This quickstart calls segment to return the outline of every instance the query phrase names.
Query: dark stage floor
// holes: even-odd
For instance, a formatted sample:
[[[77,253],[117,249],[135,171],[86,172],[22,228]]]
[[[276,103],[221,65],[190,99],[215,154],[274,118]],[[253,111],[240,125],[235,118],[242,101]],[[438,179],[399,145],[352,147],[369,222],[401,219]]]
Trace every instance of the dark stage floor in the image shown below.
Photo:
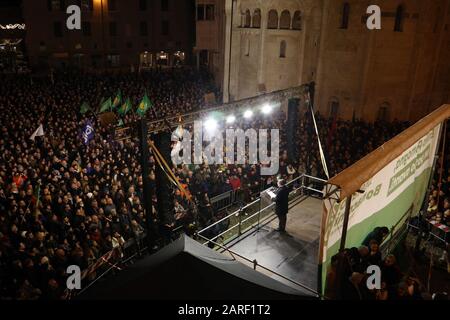
[[[317,262],[320,232],[320,227],[322,211],[322,200],[309,197],[289,210],[286,235],[275,231],[279,220],[275,219],[262,230],[249,235],[240,241],[228,247],[233,251],[251,260],[256,259],[259,264],[281,275],[304,285],[314,290],[317,290]],[[297,288],[294,284],[288,281],[260,268],[256,269],[282,282],[293,286]]]

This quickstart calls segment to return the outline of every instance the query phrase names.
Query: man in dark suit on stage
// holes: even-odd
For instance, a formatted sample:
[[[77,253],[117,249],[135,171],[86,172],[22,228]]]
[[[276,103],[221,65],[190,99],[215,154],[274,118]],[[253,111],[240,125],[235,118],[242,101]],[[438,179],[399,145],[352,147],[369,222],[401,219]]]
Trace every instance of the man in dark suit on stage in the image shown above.
[[[278,217],[279,221],[279,228],[276,230],[280,232],[285,232],[288,210],[289,191],[286,185],[286,181],[282,179],[278,181],[278,186],[279,188],[276,195],[275,200],[274,200],[276,205],[275,212]]]

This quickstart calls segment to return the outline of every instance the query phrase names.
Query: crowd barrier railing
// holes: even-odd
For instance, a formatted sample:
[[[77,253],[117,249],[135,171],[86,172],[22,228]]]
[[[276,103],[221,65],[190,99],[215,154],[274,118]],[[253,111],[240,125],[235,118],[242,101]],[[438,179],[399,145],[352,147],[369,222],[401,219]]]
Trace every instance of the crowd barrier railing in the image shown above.
[[[289,282],[299,287],[313,295],[313,298],[320,298],[328,301],[328,298],[317,291],[303,284],[286,277],[281,274],[274,271],[260,264],[259,264],[257,260],[251,260],[241,255],[227,247],[222,245],[219,243],[209,240],[216,246],[223,250],[227,252],[231,255],[233,259],[237,261],[236,256],[248,263],[252,265],[254,270],[258,270],[258,267],[271,274],[276,278],[280,278]],[[207,239],[200,235],[199,236],[205,240]]]
[[[146,232],[138,234],[126,241],[123,245],[115,247],[114,248],[97,259],[85,269],[81,273],[81,280],[84,288],[80,290],[73,289],[73,290],[66,289],[62,298],[69,300],[75,296],[80,294],[87,290],[99,280],[114,270],[121,270],[121,267],[134,258],[141,256],[143,252],[148,249],[145,245]]]
[[[200,235],[204,245],[211,245],[213,241],[216,242],[228,243],[238,238],[243,234],[252,229],[258,229],[269,222],[275,217],[274,208],[274,203],[262,205],[263,200],[259,195],[257,199],[241,207],[215,222],[196,232],[196,235]],[[307,174],[302,174],[287,183],[287,186],[291,189],[290,194],[291,200],[303,196],[311,196],[322,197],[323,193],[320,187],[326,184],[327,181]],[[224,198],[220,197],[217,199],[229,199],[229,195],[224,195]],[[220,228],[224,225],[229,226],[226,228]]]
[[[247,232],[251,229],[259,228],[275,217],[273,209],[275,203],[262,207],[261,202],[261,196],[247,204],[242,206],[237,210],[212,224],[195,233],[195,236],[202,239],[204,245],[213,244],[218,247],[224,247],[217,241],[228,234],[226,243],[233,240]],[[81,273],[84,284],[82,290],[66,290],[64,295],[65,299],[69,299],[85,291],[99,280],[114,270],[119,270],[127,263],[131,260],[139,256],[148,249],[145,245],[145,239],[147,235],[144,231],[127,240],[123,245],[114,248],[97,259],[84,270]],[[304,174],[302,174],[286,184],[291,188],[290,194],[291,202],[300,196],[310,192],[316,193],[319,197],[323,192],[313,187],[313,183],[326,183],[325,180]],[[239,190],[227,192],[211,199],[219,209],[217,210],[223,210],[236,204]],[[228,221],[234,224],[211,237],[207,237],[209,231]],[[292,279],[285,279],[294,283]],[[316,293],[313,289],[308,290]],[[295,284],[306,287],[297,283]],[[266,270],[275,273],[268,269]],[[278,276],[285,278],[281,275]]]
[[[191,124],[209,114],[212,112],[220,112],[225,113],[237,111],[252,105],[261,105],[269,100],[273,103],[281,102],[293,97],[300,97],[308,87],[307,85],[300,85],[302,86],[291,87],[291,88],[275,91],[237,101],[205,108],[180,115],[176,115],[165,117],[162,119],[154,119],[147,122],[148,132],[152,133],[167,129],[167,125],[174,128],[180,125],[186,125]],[[125,127],[116,129],[116,139],[117,141],[129,139],[132,135],[132,127],[127,126]]]
[[[211,198],[210,201],[211,205],[213,208],[215,212],[221,211],[226,209],[232,206],[236,203],[236,194],[237,190],[231,190],[217,196]]]
[[[403,215],[395,225],[391,227],[388,235],[381,245],[380,250],[383,257],[385,257],[394,251],[403,237],[407,232],[410,224],[409,224],[413,210],[413,206],[411,206]]]

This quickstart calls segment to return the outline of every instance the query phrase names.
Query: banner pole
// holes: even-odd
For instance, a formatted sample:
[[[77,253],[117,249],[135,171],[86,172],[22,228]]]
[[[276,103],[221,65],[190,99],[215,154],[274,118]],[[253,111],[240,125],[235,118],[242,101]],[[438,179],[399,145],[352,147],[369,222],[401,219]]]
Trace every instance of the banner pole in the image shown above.
[[[346,237],[350,212],[352,194],[346,197],[346,204],[345,209],[343,226],[341,238],[340,247],[338,255],[338,260],[336,280],[334,284],[335,288],[336,296],[339,299],[344,299],[342,290],[344,265],[345,261],[344,262],[345,257],[343,256],[343,252],[345,248]]]
[[[345,209],[343,226],[341,238],[340,247],[339,251],[341,252],[345,249],[345,245],[347,233],[348,224],[349,220],[350,210],[351,205],[352,195],[349,195],[346,199],[346,204]]]

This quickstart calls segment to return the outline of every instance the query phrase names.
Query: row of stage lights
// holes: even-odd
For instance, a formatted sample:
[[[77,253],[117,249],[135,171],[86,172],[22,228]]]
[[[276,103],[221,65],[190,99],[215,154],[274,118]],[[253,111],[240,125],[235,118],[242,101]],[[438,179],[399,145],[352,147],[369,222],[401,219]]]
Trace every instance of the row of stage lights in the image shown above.
[[[211,115],[203,123],[205,130],[212,132],[216,131],[219,125],[218,121],[215,117]],[[261,113],[266,116],[270,115],[275,107],[272,105],[267,103],[263,105],[259,108]],[[244,119],[249,120],[253,118],[254,114],[254,112],[250,109],[248,109],[244,111],[242,115]],[[237,118],[234,114],[229,114],[225,119],[226,124],[231,125],[236,122]]]

